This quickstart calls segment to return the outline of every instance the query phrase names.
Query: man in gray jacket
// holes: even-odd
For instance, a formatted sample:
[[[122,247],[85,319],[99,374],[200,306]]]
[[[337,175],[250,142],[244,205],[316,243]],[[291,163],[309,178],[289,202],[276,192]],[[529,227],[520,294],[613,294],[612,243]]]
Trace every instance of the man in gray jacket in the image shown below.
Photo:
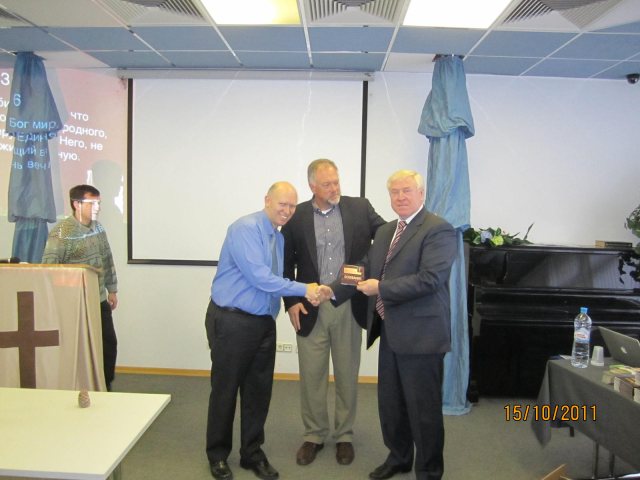
[[[369,296],[369,310],[367,318],[367,347],[371,346],[376,338],[380,337],[378,391],[379,411],[384,443],[389,450],[388,458],[369,475],[373,480],[384,480],[400,472],[410,472],[415,457],[415,474],[417,480],[440,480],[443,474],[444,426],[442,412],[442,383],[444,354],[450,350],[450,306],[448,282],[451,267],[457,251],[457,241],[454,228],[444,220],[424,209],[425,189],[422,176],[414,171],[402,170],[392,174],[387,183],[392,208],[399,218],[379,228],[364,264],[368,279],[359,283],[356,289]],[[335,302],[340,303],[351,294],[347,286],[332,284]]]

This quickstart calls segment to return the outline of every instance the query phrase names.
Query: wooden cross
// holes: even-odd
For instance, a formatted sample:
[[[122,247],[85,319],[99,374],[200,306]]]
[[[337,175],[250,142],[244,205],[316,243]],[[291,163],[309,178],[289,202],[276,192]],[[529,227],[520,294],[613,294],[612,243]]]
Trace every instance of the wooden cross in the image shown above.
[[[0,332],[0,348],[13,348],[17,347],[19,351],[20,388],[36,388],[36,372],[35,359],[36,347],[49,346],[59,346],[59,330],[41,331],[35,330],[34,303],[34,292],[17,292],[18,302],[18,330],[10,332]]]

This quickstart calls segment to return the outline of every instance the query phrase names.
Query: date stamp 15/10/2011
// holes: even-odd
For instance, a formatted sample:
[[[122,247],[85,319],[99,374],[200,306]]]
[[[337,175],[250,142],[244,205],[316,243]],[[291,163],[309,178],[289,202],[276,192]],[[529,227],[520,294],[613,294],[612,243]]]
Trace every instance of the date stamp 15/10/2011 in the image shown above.
[[[543,404],[544,405],[536,404],[531,405],[527,404],[508,404],[504,406],[505,414],[505,421],[527,421],[530,419],[533,421],[570,421],[574,422],[583,421],[597,421],[597,405],[591,405],[559,404],[555,405]]]

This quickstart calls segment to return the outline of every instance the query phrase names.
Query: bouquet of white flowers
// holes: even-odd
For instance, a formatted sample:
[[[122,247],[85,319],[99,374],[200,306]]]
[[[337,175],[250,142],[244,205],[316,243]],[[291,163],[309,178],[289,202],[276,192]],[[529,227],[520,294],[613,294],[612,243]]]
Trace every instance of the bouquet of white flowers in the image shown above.
[[[500,228],[484,228],[478,229],[470,228],[465,231],[463,235],[463,240],[473,245],[485,245],[489,247],[507,245],[515,245],[532,244],[527,238],[533,224],[532,222],[527,231],[523,239],[518,237],[519,233],[513,235],[506,232]]]

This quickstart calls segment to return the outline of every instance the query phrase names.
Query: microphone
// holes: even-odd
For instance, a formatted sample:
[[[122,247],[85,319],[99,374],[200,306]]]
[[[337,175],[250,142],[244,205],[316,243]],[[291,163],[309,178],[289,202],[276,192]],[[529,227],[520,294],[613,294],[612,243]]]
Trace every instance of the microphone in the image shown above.
[[[17,257],[12,257],[8,258],[4,258],[0,259],[0,264],[16,264],[20,263],[20,259]]]

